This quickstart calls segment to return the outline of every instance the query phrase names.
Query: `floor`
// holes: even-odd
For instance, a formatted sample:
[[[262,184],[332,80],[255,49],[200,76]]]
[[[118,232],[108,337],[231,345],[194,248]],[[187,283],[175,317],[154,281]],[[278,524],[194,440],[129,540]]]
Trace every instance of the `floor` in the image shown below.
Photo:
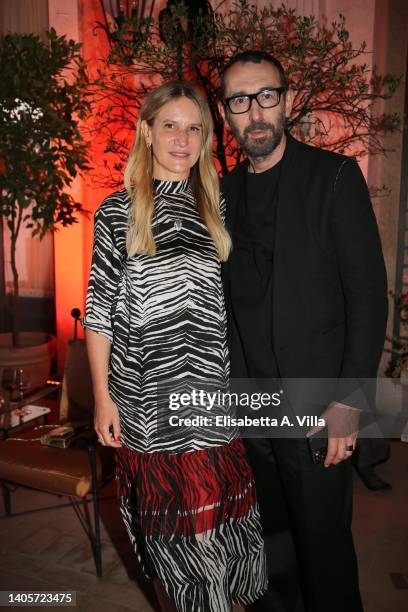
[[[24,514],[26,510],[55,503],[54,497],[18,488],[13,494],[13,511],[21,514],[0,520],[0,590],[74,590],[77,594],[77,609],[92,612],[100,611],[123,612],[127,611],[152,612],[156,610],[153,594],[144,584],[136,569],[133,554],[122,525],[116,503],[112,497],[104,500],[101,507],[102,523],[104,578],[96,578],[89,543],[83,534],[75,514],[70,507]],[[356,478],[355,489],[354,531],[360,567],[361,585],[366,612],[406,612],[408,608],[408,443],[393,441],[390,461],[378,467],[378,473],[392,484],[392,491],[371,493]],[[108,498],[113,490],[104,493]],[[38,608],[24,607],[34,610]]]

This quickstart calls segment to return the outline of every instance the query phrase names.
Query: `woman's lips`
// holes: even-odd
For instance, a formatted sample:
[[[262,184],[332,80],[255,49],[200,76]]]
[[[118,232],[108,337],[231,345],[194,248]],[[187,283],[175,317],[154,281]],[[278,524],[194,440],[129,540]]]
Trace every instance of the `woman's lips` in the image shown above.
[[[174,157],[178,159],[185,159],[189,157],[190,155],[189,153],[183,152],[176,152],[170,151],[169,154]]]

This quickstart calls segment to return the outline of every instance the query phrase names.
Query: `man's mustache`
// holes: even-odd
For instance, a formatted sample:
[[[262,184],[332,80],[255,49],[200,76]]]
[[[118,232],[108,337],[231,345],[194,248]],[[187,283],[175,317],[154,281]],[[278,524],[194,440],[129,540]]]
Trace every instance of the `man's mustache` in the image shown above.
[[[271,130],[274,132],[275,129],[273,124],[257,121],[259,122],[253,122],[244,129],[244,136],[246,136],[253,131],[262,130]]]

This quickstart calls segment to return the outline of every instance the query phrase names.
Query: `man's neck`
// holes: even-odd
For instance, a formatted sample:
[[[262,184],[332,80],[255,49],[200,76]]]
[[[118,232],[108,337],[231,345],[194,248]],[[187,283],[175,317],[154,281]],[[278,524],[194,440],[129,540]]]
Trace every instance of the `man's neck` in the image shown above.
[[[281,160],[285,151],[287,140],[286,134],[284,133],[280,142],[278,145],[270,155],[266,157],[252,158],[254,157],[248,157],[249,161],[249,167],[248,171],[251,173],[261,173],[272,168],[274,166]]]

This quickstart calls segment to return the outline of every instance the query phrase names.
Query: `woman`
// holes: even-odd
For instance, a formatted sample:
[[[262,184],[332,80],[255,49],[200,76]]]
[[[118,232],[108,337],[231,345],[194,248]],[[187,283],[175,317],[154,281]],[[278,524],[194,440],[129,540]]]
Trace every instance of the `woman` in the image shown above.
[[[231,241],[223,225],[218,180],[212,159],[212,132],[210,111],[202,95],[188,83],[173,82],[162,85],[147,96],[140,111],[136,140],[125,171],[125,188],[109,196],[96,211],[94,248],[84,321],[95,396],[95,428],[101,443],[117,448],[117,473],[121,513],[147,578],[158,577],[179,612],[230,612],[233,603],[250,604],[266,589],[265,560],[252,474],[240,439],[232,428],[171,426],[168,391],[191,389],[190,378],[214,388],[226,388],[228,377],[225,313],[220,274],[220,260],[227,260]],[[187,407],[178,415],[205,412],[207,406],[197,406],[194,411]]]

